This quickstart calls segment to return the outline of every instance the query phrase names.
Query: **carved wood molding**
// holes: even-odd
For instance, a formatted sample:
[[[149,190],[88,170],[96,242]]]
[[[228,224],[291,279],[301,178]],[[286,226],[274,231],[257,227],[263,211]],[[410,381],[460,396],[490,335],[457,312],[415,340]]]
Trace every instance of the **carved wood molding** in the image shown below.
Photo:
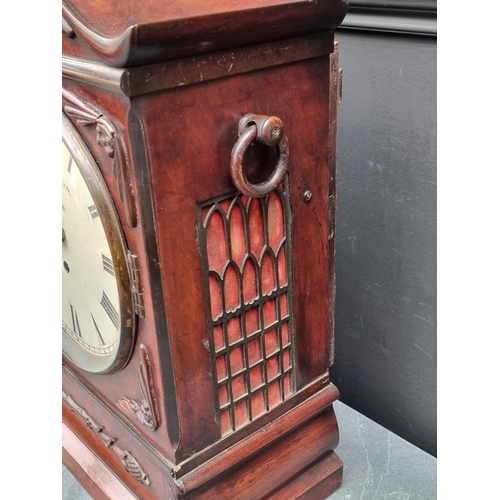
[[[309,36],[271,42],[258,45],[183,58],[144,66],[136,66],[124,68],[117,68],[98,62],[86,60],[65,55],[62,59],[62,71],[63,77],[89,84],[116,92],[120,91],[127,97],[142,95],[160,90],[180,87],[233,76],[263,69],[330,54],[334,37],[333,32],[329,31]]]
[[[109,59],[109,62],[117,66],[123,66],[127,61],[131,47],[131,43],[135,38],[137,29],[134,25],[126,29],[119,37],[106,37],[101,35],[78,14],[67,6],[62,5],[62,15],[66,22],[77,35],[95,52],[99,54],[103,57]]]
[[[139,364],[139,376],[140,388],[143,398],[140,404],[133,400],[123,397],[117,402],[117,406],[123,410],[128,415],[143,425],[148,429],[152,431],[157,430],[159,423],[159,414],[158,407],[154,385],[152,367],[148,351],[145,345],[141,343],[140,348],[140,354],[141,360]]]
[[[74,38],[75,34],[69,23],[68,23],[64,17],[62,17],[62,35],[67,38]]]
[[[117,454],[128,473],[130,473],[140,484],[151,485],[148,475],[143,470],[137,461],[129,451],[123,450],[116,445],[117,438],[110,437],[104,433],[104,427],[96,423],[87,413],[83,408],[77,405],[71,396],[62,391],[62,397],[67,401],[71,408],[71,410],[78,414],[84,419],[87,426],[96,433],[108,449],[110,449]]]
[[[129,227],[136,227],[137,219],[133,189],[130,179],[130,171],[129,160],[123,139],[109,119],[98,109],[89,103],[85,102],[63,87],[62,91],[63,99],[68,103],[64,105],[64,110],[66,114],[75,118],[78,123],[84,126],[96,126],[96,141],[99,146],[103,148],[107,156],[114,159],[113,173],[118,182],[119,192],[120,198],[124,205],[126,220]]]
[[[81,100],[74,94],[63,88],[62,90],[63,98],[69,103],[64,106],[65,112],[69,115],[75,117],[78,123],[85,126],[96,125],[97,142],[105,151],[108,157],[113,158],[115,153],[114,142],[116,130],[110,121],[96,108],[92,105]]]

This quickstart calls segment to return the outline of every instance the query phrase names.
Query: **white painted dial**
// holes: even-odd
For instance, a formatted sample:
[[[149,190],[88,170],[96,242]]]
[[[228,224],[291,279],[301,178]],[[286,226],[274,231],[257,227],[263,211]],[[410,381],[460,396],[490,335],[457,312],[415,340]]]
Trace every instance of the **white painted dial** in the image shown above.
[[[119,295],[111,251],[96,203],[77,164],[63,141],[62,148],[62,305],[62,331],[79,348],[98,356],[107,356],[117,349],[120,336],[120,306]]]
[[[130,253],[127,248],[119,217],[104,178],[89,148],[68,118],[63,113],[62,128],[62,257],[61,263],[62,279],[62,351],[65,360],[82,369],[93,373],[104,374],[114,373],[126,366],[132,354],[135,339],[136,319],[134,311],[129,263]]]

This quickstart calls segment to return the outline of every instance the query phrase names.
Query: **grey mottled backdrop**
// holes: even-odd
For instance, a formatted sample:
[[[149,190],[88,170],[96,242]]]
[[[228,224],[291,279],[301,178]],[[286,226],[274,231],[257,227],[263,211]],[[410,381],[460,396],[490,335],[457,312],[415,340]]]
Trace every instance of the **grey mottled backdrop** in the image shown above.
[[[342,401],[431,454],[436,455],[436,37],[417,34],[401,34],[345,29],[338,32],[341,64],[344,73],[343,96],[339,118],[337,244],[336,267],[337,274],[335,363],[331,370],[332,381],[340,388]]]

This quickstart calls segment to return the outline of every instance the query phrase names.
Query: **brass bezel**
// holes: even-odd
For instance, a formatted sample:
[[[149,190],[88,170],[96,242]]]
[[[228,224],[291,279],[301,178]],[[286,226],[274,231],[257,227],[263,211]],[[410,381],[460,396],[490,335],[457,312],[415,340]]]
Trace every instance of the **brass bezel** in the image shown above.
[[[67,116],[63,112],[62,117],[62,139],[78,167],[88,187],[100,216],[109,245],[115,271],[115,276],[118,288],[120,307],[120,323],[118,348],[108,356],[96,355],[80,347],[81,356],[78,360],[65,355],[63,343],[63,360],[68,362],[85,371],[98,374],[109,374],[114,373],[124,368],[130,360],[135,342],[136,316],[134,312],[130,272],[127,258],[128,252],[126,243],[119,218],[105,181],[93,156],[85,142]],[[97,360],[108,360],[108,363],[97,363]]]

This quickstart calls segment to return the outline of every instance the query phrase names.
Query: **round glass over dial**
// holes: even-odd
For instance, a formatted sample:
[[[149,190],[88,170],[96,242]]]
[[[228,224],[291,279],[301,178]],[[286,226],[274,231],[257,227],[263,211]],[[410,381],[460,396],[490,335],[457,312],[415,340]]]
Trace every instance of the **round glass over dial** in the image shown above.
[[[129,279],[117,218],[102,177],[92,157],[70,124],[63,120],[62,166],[62,345],[65,356],[76,365],[90,372],[107,373],[120,369],[128,359],[132,345],[133,325]]]

